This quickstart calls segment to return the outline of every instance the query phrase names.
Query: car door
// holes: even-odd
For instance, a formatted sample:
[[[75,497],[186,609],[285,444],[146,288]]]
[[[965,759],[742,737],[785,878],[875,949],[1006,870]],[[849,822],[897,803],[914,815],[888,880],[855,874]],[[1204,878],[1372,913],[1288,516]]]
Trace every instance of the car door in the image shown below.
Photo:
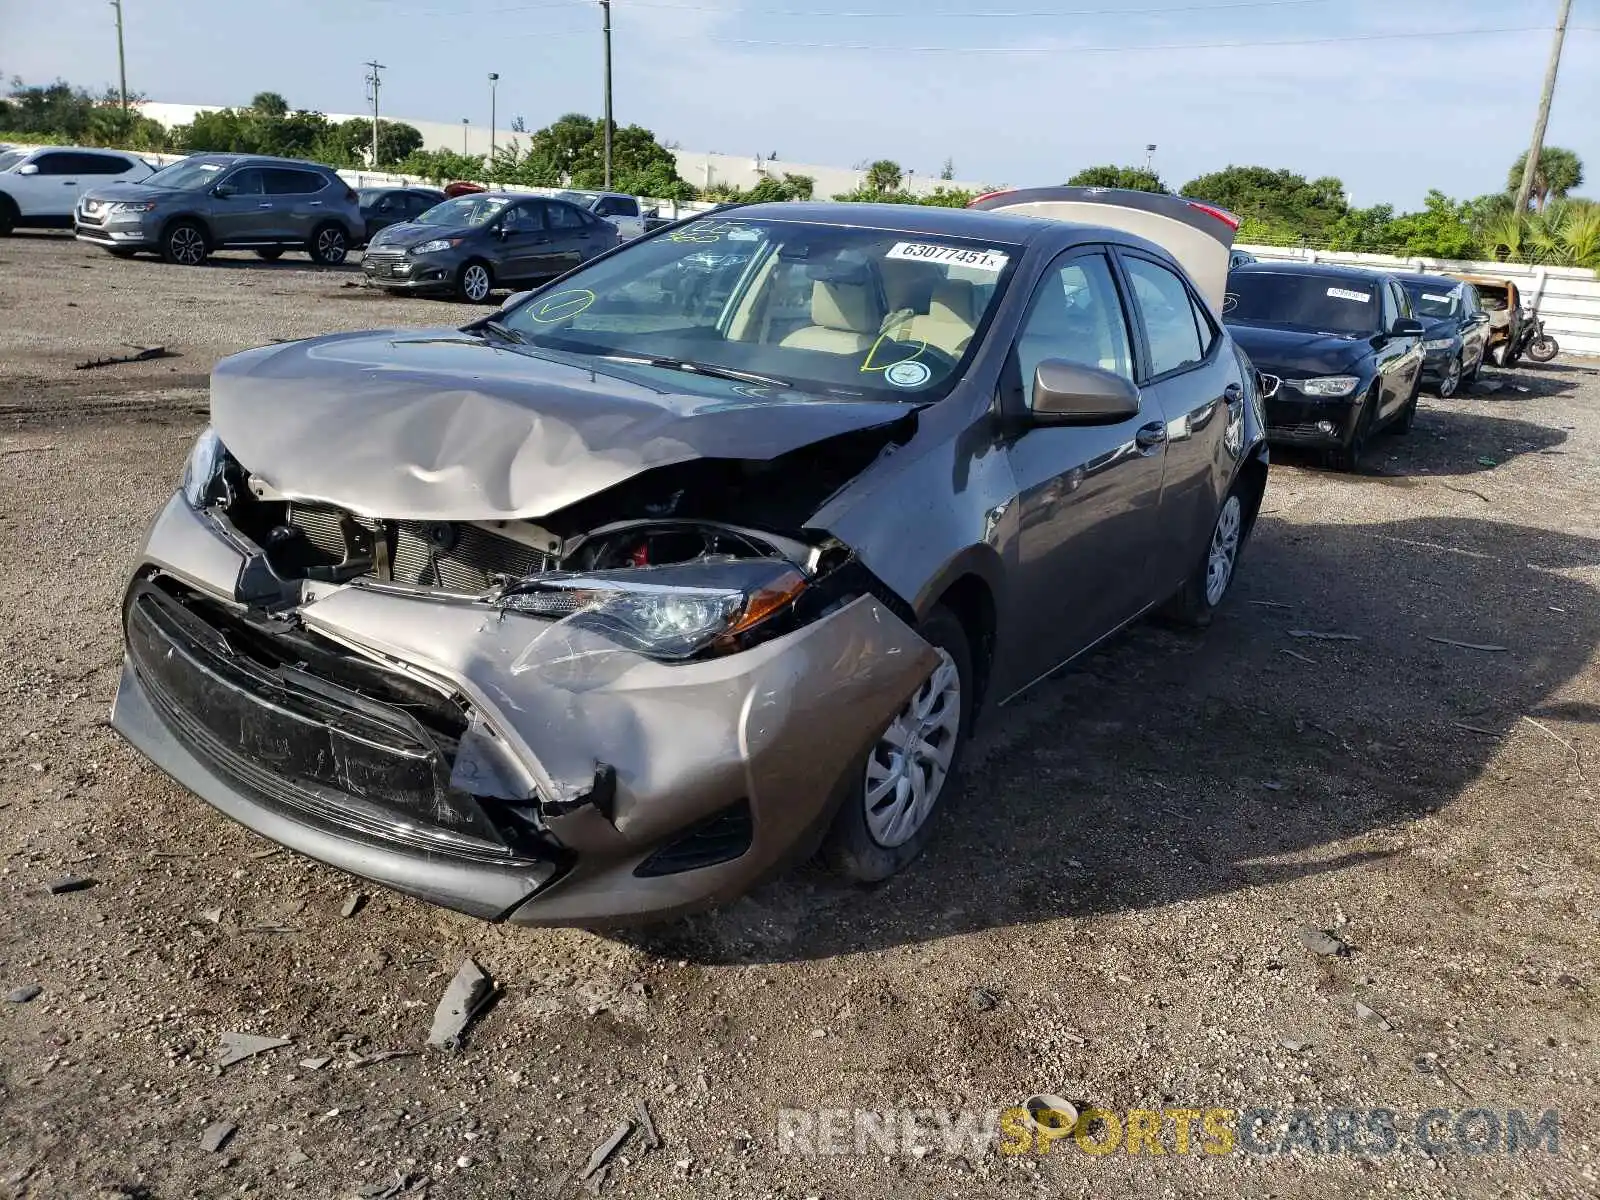
[[[1375,341],[1381,385],[1379,419],[1391,418],[1408,403],[1423,364],[1422,337],[1409,335],[1399,336],[1392,333],[1395,321],[1402,317],[1413,317],[1413,309],[1405,289],[1394,279],[1384,279],[1380,290],[1383,298],[1383,331]]]
[[[1149,602],[1151,555],[1156,533],[1166,447],[1164,418],[1148,403],[1136,418],[1100,426],[1028,426],[1008,440],[1006,451],[1017,488],[1018,523],[1015,584],[1006,595],[1008,635],[1032,657],[1041,676],[1102,638],[1139,612]],[[1107,369],[1132,380],[1136,378],[1134,347],[1122,291],[1105,247],[1069,250],[1047,268],[1031,299],[1006,368],[1005,390],[1020,398],[1019,413],[1031,406],[1034,372],[1045,359],[1061,359]]]
[[[1164,477],[1153,569],[1153,585],[1157,598],[1178,587],[1206,549],[1233,469],[1229,445],[1241,447],[1245,396],[1240,366],[1215,322],[1184,276],[1170,264],[1144,252],[1123,248],[1117,252],[1132,301],[1136,334],[1142,351],[1140,383],[1150,411],[1163,417],[1166,446]]]
[[[1468,372],[1483,361],[1489,334],[1489,316],[1483,309],[1476,288],[1469,284],[1463,284],[1460,289],[1462,309],[1464,357]]]
[[[498,217],[495,236],[490,241],[495,277],[502,282],[533,280],[555,274],[551,239],[545,225],[545,205],[538,201],[521,201],[507,206]]]
[[[558,265],[557,272],[566,272],[597,254],[597,233],[595,227],[581,210],[575,206],[559,200],[545,201],[547,227],[550,233],[552,254]]]
[[[299,168],[274,167],[262,169],[268,198],[273,204],[271,211],[273,236],[294,244],[308,243],[316,226],[331,215],[324,198],[329,185],[326,177],[314,171]]]
[[[266,194],[262,170],[255,166],[234,168],[214,185],[209,206],[209,222],[213,241],[220,245],[250,244],[271,240],[266,231],[274,227],[273,206]]]
[[[8,178],[7,182],[22,215],[36,218],[69,219],[80,193],[98,180],[80,173],[81,156],[69,151],[46,151],[35,156],[30,163],[37,169],[31,173]]]

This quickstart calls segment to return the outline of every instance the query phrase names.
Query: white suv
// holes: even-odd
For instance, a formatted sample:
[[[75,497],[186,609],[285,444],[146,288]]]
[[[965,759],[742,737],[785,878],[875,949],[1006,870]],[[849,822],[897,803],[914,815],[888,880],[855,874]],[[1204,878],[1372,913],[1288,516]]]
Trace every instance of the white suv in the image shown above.
[[[111,183],[141,181],[153,173],[154,168],[133,153],[71,147],[47,147],[30,150],[0,150],[0,235],[9,234],[14,227],[72,227],[74,209],[80,196],[89,189]]]

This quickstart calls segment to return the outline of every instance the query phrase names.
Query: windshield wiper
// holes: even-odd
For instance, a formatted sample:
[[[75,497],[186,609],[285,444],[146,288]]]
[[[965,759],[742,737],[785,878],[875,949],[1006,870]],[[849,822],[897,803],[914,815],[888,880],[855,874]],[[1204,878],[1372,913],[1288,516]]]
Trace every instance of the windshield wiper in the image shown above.
[[[522,345],[526,339],[516,330],[495,319],[489,318],[468,327],[470,331],[488,330],[508,341]]]
[[[687,360],[660,356],[601,355],[602,360],[637,365],[644,365],[702,375],[709,377],[770,387],[787,388],[791,385],[783,380],[750,372]]]

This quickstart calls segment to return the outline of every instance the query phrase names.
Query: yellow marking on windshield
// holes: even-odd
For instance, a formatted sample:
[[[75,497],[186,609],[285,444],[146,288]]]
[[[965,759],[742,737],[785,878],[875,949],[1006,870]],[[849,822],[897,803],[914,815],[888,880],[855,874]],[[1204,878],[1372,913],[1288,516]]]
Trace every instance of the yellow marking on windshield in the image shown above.
[[[917,361],[929,347],[927,341],[921,341],[915,351],[907,356],[897,360],[879,365],[874,365],[877,353],[886,341],[898,341],[891,338],[892,330],[881,333],[866,355],[860,368],[860,373],[885,372],[891,368],[902,363]]]
[[[552,324],[573,318],[585,311],[597,300],[596,293],[586,289],[574,289],[557,293],[534,304],[530,310],[531,319],[537,323]]]

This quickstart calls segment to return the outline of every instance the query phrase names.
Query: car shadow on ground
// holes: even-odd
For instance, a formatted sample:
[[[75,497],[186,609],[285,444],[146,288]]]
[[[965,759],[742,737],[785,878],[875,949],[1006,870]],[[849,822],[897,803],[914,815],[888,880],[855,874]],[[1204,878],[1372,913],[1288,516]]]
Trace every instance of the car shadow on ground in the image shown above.
[[[1367,443],[1358,475],[1393,478],[1406,477],[1476,475],[1502,467],[1516,458],[1529,454],[1562,453],[1557,448],[1569,439],[1566,431],[1504,415],[1504,410],[1442,408],[1423,403],[1411,433],[1402,436],[1382,431]],[[1274,464],[1329,471],[1324,454],[1275,445],[1271,451]]]
[[[1191,636],[1143,623],[988,720],[973,745],[965,780],[924,856],[900,876],[874,888],[850,888],[813,864],[781,877],[721,910],[629,936],[654,953],[704,962],[771,962],[889,949],[969,932],[1173,905],[1345,868],[1395,851],[1344,843],[1447,807],[1480,773],[1528,713],[1572,719],[1550,696],[1589,663],[1600,627],[1600,603],[1591,587],[1563,572],[1600,565],[1600,541],[1460,517],[1363,525],[1290,526],[1267,518],[1250,548],[1235,592],[1209,632]],[[1293,637],[1290,630],[1351,635],[1357,642]],[[1470,649],[1432,638],[1506,650]],[[1073,937],[1070,924],[1050,936]]]

